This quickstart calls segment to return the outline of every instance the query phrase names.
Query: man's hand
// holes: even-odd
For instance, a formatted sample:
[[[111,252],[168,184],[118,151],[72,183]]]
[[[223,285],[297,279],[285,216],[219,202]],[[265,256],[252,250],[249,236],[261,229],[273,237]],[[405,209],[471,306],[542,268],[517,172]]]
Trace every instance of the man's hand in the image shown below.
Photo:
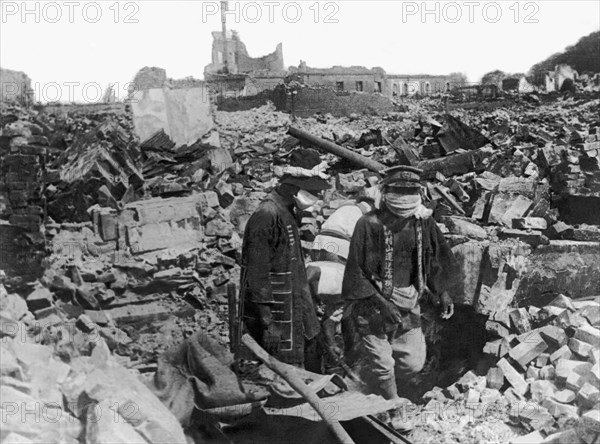
[[[265,350],[271,354],[274,355],[278,353],[280,348],[281,334],[281,330],[272,322],[263,333],[263,342]]]
[[[341,348],[336,344],[334,344],[329,346],[329,350],[331,355],[335,362],[336,362],[343,359],[344,355],[342,348]]]
[[[440,298],[442,305],[442,311],[441,318],[443,319],[447,319],[451,318],[454,313],[454,305],[452,300],[448,293],[445,291],[441,294]]]

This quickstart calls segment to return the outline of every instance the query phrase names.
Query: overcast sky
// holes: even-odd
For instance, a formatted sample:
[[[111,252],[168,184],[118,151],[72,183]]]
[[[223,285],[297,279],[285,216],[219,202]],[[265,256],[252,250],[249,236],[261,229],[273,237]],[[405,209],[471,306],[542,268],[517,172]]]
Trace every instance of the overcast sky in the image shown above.
[[[534,64],[574,43],[581,37],[600,28],[600,1],[467,1],[443,2],[379,1],[293,2],[283,1],[229,2],[228,28],[238,31],[252,58],[274,51],[277,42],[282,42],[285,66],[297,65],[302,58],[311,67],[329,67],[335,65],[381,66],[389,73],[417,73],[444,74],[455,71],[466,72],[469,81],[478,81],[484,73],[496,69],[512,72],[525,72]],[[108,83],[117,83],[120,98],[137,71],[145,65],[166,68],[169,78],[192,76],[202,79],[204,66],[211,61],[212,31],[221,30],[219,2],[181,1],[90,2],[86,1],[29,2],[2,0],[2,21],[0,25],[0,63],[2,67],[26,72],[32,80],[38,100],[96,101]]]

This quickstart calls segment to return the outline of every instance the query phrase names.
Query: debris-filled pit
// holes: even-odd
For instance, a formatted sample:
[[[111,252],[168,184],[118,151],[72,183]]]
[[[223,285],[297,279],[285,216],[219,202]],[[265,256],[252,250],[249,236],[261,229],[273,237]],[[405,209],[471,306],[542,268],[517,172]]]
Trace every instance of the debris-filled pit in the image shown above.
[[[245,224],[257,206],[278,183],[277,167],[285,165],[290,149],[300,146],[317,148],[329,166],[330,186],[318,203],[298,217],[303,249],[307,256],[322,225],[334,211],[378,182],[377,166],[407,165],[422,168],[426,202],[458,261],[459,275],[450,293],[456,306],[453,318],[442,320],[435,302],[423,301],[423,326],[428,347],[425,368],[403,386],[403,412],[415,426],[405,437],[413,443],[542,442],[596,443],[600,438],[600,299],[600,98],[593,96],[515,99],[484,110],[468,104],[452,104],[450,112],[442,98],[405,99],[400,110],[378,115],[292,117],[268,105],[245,111],[212,111],[199,139],[183,128],[176,129],[180,140],[196,137],[191,142],[176,144],[163,128],[141,141],[136,129],[147,116],[129,105],[24,107],[2,104],[1,130],[0,265],[2,442],[103,442],[295,442],[336,442],[315,410],[274,373],[261,364],[235,363],[228,349],[231,329],[229,311],[239,292],[241,245]],[[358,442],[399,442],[385,427],[392,404],[377,395],[342,389],[348,380],[334,375],[317,375],[298,369],[298,377],[312,383],[332,414]],[[350,152],[343,158],[289,134],[307,133]],[[33,421],[34,413],[53,420]],[[176,101],[181,97],[173,93],[164,99]]]

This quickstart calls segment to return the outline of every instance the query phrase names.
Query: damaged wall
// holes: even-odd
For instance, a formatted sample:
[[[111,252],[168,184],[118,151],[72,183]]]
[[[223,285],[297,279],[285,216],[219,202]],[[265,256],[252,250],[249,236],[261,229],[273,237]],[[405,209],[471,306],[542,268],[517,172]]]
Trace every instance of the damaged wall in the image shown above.
[[[298,90],[297,94],[293,96],[289,96],[278,89],[278,94],[274,96],[277,109],[283,111],[292,113],[297,116],[302,117],[308,117],[316,113],[320,113],[325,114],[329,113],[336,117],[343,116],[349,116],[352,114],[364,114],[381,115],[393,110],[393,104],[388,98],[379,94],[343,93],[339,93],[331,89],[325,88],[303,88]]]
[[[373,93],[379,92],[388,97],[407,96],[416,94],[427,95],[449,91],[451,85],[449,76],[394,74],[389,74],[383,69],[379,67],[370,69],[360,66],[354,66],[348,67],[336,66],[329,68],[315,68],[307,67],[303,61],[299,66],[290,68],[291,78],[307,85],[314,86],[326,86],[338,91],[361,92]]]
[[[529,258],[528,270],[520,284],[515,297],[520,305],[530,304],[542,307],[551,301],[556,295],[561,293],[578,297],[594,296],[598,294],[600,287],[600,245],[596,242],[576,242],[556,240],[547,245],[538,247]]]
[[[129,88],[129,92],[158,88],[162,88],[167,80],[166,70],[158,67],[147,67],[147,66],[139,70]]]
[[[134,202],[126,206],[120,213],[98,214],[100,236],[106,241],[117,240],[120,233],[121,249],[129,248],[136,253],[142,253],[162,249],[186,246],[190,248],[196,247],[203,240],[202,213],[203,207],[208,208],[207,199],[204,193],[199,193],[188,197],[163,199],[157,198]]]
[[[229,31],[225,40],[222,32],[213,32],[212,63],[205,66],[204,76],[212,94],[220,99],[229,97],[252,96],[270,90],[283,83],[287,73],[284,66],[282,44],[278,44],[274,52],[262,57],[254,58],[249,56],[245,45],[240,39],[236,31]],[[227,73],[224,69],[227,64]]]
[[[445,92],[449,91],[452,85],[448,76],[421,75],[387,74],[387,89],[388,95],[393,97],[398,96],[407,96],[417,94],[422,95],[426,95]]]
[[[555,67],[554,74],[554,83],[555,83],[554,87],[556,91],[560,91],[563,84],[567,79],[573,80],[573,81],[577,79],[578,73],[572,68],[568,65],[564,64],[560,64]]]
[[[290,67],[291,78],[310,86],[322,86],[331,88],[336,91],[363,92],[367,93],[380,92],[386,95],[385,71],[381,68],[374,68],[370,69],[360,66],[354,66],[348,67],[336,66],[329,68],[314,68],[308,67],[302,62],[298,68]]]
[[[268,94],[278,86],[283,84],[285,79],[283,74],[264,72],[259,73],[247,74],[231,74],[227,75],[221,74],[214,74],[206,75],[206,83],[211,94],[219,101],[229,98],[249,97],[250,98],[263,94]]]
[[[519,76],[502,79],[502,90],[506,92],[507,91],[522,93],[531,93],[535,91],[534,86],[528,82],[527,78],[523,75]]]
[[[14,102],[24,104],[32,102],[34,98],[34,92],[31,86],[31,80],[24,72],[1,68],[0,69],[0,79],[1,101],[4,102]]]
[[[278,43],[274,52],[258,58],[253,58],[248,55],[244,44],[238,40],[239,43],[236,48],[237,69],[241,72],[250,72],[266,70],[269,71],[284,71],[282,43]]]
[[[260,71],[282,72],[285,71],[283,56],[282,43],[278,44],[274,52],[258,58],[253,58],[249,56],[245,45],[240,39],[237,31],[228,31],[226,40],[223,37],[223,32],[216,31],[211,33],[213,37],[212,56],[212,63],[206,66],[204,70],[205,75],[221,73],[226,62],[229,74],[249,73]],[[225,42],[227,47],[227,53],[225,53]]]
[[[142,91],[136,91],[131,102],[135,131],[140,140],[144,141],[162,129],[166,132],[177,145],[192,144],[210,131],[213,127],[213,122],[209,97],[208,87],[185,89],[161,89],[155,88]]]

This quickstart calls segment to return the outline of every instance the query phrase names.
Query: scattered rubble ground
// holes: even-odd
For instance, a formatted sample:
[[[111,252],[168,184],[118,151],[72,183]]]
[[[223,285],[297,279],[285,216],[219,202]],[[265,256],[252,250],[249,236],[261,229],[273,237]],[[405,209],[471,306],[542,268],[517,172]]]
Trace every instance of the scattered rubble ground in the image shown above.
[[[244,225],[260,201],[278,182],[270,166],[285,163],[285,153],[301,142],[286,134],[290,124],[388,166],[403,164],[424,168],[429,205],[458,258],[462,278],[453,293],[457,306],[453,320],[439,321],[435,307],[427,308],[425,322],[429,351],[426,367],[407,387],[406,395],[414,402],[405,412],[416,419],[416,428],[407,436],[415,443],[538,443],[598,443],[600,438],[600,352],[600,98],[588,96],[542,98],[533,95],[502,102],[447,104],[440,98],[405,99],[397,111],[378,116],[354,115],[338,118],[320,114],[300,120],[274,110],[272,105],[240,112],[214,111],[215,128],[191,145],[176,146],[163,130],[144,141],[136,137],[127,105],[22,107],[2,104],[0,147],[1,153],[0,236],[2,283],[0,287],[2,443],[99,442],[181,442],[211,438],[183,428],[151,390],[159,355],[200,330],[224,346],[228,346],[228,301],[237,294],[239,251]],[[301,235],[308,249],[320,226],[333,211],[376,179],[377,173],[358,168],[348,161],[323,152],[323,159],[329,161],[332,187],[310,213],[302,214]],[[27,412],[57,419],[53,421],[20,420]]]

